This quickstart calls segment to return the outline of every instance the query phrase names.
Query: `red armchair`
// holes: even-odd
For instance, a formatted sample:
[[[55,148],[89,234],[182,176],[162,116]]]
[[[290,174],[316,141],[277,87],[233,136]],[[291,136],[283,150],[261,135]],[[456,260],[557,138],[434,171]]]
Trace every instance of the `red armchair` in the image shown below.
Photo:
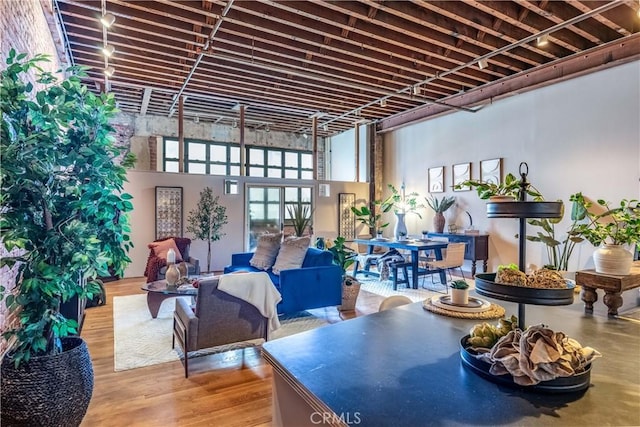
[[[150,251],[144,274],[147,278],[147,282],[151,282],[164,279],[167,267],[167,261],[165,257],[157,256],[157,246],[153,243],[165,242],[172,238],[179,253],[176,253],[176,262],[183,261],[187,263],[189,275],[200,275],[200,269],[199,260],[191,257],[189,253],[191,240],[189,238],[173,237],[167,237],[165,238],[156,240],[151,244],[148,245]]]

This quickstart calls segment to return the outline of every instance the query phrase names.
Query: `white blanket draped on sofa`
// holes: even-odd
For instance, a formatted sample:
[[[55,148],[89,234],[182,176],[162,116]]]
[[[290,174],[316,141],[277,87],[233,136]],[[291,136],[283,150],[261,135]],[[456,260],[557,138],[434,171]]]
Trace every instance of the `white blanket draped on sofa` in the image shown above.
[[[269,318],[269,333],[279,328],[280,324],[277,313],[277,305],[282,299],[281,295],[273,284],[268,274],[264,272],[225,274],[219,277],[218,289],[228,294],[248,302],[256,307],[264,317]]]

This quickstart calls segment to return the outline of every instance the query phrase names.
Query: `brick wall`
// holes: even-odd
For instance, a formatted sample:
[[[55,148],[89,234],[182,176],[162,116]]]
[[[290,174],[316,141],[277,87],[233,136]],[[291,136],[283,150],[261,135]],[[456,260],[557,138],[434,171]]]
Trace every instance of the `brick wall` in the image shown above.
[[[60,61],[59,51],[61,47],[59,39],[54,39],[53,35],[57,34],[57,30],[51,31],[50,23],[54,23],[50,0],[0,0],[0,28],[2,28],[2,37],[0,37],[1,67],[5,68],[6,58],[12,47],[19,53],[27,53],[29,57],[39,53],[50,54],[50,62],[42,64],[43,69],[54,73],[60,69],[66,68],[67,64]],[[10,292],[15,279],[17,268],[9,269],[5,268],[0,269],[0,283]],[[5,331],[14,319],[8,313],[3,301],[0,307],[0,333]],[[6,349],[6,343],[3,339],[0,343],[0,354]],[[0,247],[0,256],[6,256],[7,252],[4,247]],[[31,80],[35,82],[35,75],[31,75]]]

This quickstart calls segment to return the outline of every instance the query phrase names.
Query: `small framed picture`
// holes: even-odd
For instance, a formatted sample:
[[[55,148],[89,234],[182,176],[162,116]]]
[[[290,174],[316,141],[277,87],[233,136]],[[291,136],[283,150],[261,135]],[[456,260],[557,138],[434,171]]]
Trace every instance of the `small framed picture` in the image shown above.
[[[452,176],[454,188],[452,189],[455,191],[467,191],[471,190],[471,186],[465,186],[458,188],[454,187],[460,184],[471,179],[471,163],[470,162],[466,163],[456,164],[452,166]]]
[[[501,158],[492,159],[484,160],[480,162],[480,180],[487,183],[500,184],[502,181],[502,165]]]
[[[444,166],[428,168],[428,185],[429,193],[433,193],[444,192]]]

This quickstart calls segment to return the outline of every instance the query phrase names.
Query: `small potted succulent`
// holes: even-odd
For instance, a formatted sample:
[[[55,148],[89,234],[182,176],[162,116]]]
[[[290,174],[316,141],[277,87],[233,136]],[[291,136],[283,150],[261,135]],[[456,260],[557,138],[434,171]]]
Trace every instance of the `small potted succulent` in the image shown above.
[[[462,279],[454,280],[450,282],[449,286],[451,289],[451,302],[456,305],[468,305],[469,290],[469,286],[467,282]]]

